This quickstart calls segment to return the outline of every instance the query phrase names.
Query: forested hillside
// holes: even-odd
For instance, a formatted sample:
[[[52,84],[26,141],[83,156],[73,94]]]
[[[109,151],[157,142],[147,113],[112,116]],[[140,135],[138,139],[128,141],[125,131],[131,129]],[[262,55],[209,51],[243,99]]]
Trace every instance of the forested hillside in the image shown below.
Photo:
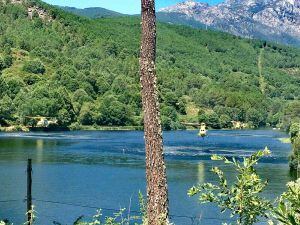
[[[122,16],[126,16],[120,13],[103,8],[99,7],[93,7],[81,9],[73,7],[69,7],[65,6],[66,7],[59,7],[65,11],[75,14],[79,16],[83,16],[91,18],[98,18],[109,17]]]
[[[142,117],[138,61],[139,53],[140,19],[136,17],[123,17],[92,20],[76,16],[40,2],[38,4],[47,10],[48,18],[41,19],[36,12],[32,19],[28,18],[28,4],[0,4],[0,124],[5,125],[26,123],[28,117],[44,116],[57,118],[61,126],[68,126],[72,124],[111,126],[142,125]],[[193,29],[188,27],[165,24],[158,24],[158,39],[157,66],[159,81],[162,121],[165,129],[182,128],[181,122],[205,122],[213,128],[230,127],[232,120],[247,122],[254,126],[275,125],[288,118],[299,109],[300,83],[300,50],[273,44],[239,38],[225,33]]]

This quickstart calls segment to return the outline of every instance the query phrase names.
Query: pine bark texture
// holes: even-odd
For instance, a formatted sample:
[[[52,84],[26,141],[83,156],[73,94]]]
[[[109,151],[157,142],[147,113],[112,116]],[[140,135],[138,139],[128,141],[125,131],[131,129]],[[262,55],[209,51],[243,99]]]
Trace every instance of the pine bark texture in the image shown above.
[[[148,225],[156,225],[167,224],[168,220],[168,194],[166,170],[164,160],[162,131],[160,117],[159,105],[157,87],[157,81],[155,64],[156,54],[156,27],[155,4],[155,0],[141,0],[142,6],[142,34],[141,41],[140,64],[140,74],[142,90],[142,98],[144,114],[145,145],[146,149],[146,168],[147,190],[147,213]]]

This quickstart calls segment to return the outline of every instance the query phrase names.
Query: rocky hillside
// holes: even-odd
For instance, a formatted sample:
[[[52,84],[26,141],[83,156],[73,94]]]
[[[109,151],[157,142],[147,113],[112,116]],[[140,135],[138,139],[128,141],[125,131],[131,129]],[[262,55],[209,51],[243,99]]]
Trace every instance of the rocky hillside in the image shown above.
[[[252,38],[256,38],[300,46],[300,0],[228,0],[223,3],[211,6],[206,3],[197,2],[192,0],[189,0],[173,6],[161,9],[160,12],[167,13],[178,13],[185,16],[188,20],[192,19],[213,28],[232,33],[232,34],[244,37]]]
[[[37,17],[44,21],[51,22],[53,19],[53,17],[42,7],[37,4],[36,3],[36,2],[29,0],[1,0],[0,3],[0,7],[6,8],[4,7],[9,4],[15,5],[20,8],[21,7],[26,8],[24,9],[28,11],[26,13],[29,19],[33,20],[35,16],[36,17]],[[17,11],[12,14],[16,15]]]

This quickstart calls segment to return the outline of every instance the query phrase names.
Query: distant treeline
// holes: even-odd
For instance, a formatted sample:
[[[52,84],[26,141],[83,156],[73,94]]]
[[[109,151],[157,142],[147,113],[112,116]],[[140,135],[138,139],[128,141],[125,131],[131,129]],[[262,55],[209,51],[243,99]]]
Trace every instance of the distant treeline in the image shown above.
[[[139,70],[138,61],[139,55],[140,21],[139,17],[121,17],[92,20],[76,16],[40,2],[30,2],[46,9],[52,21],[42,20],[36,12],[32,21],[27,16],[27,5],[0,3],[0,125],[23,124],[25,116],[41,116],[57,118],[60,126],[94,125],[103,126],[143,126],[142,109],[139,80]],[[300,103],[300,49],[292,48],[261,41],[244,39],[220,32],[198,30],[187,27],[158,23],[158,32],[157,71],[158,71],[162,121],[164,129],[174,129],[183,128],[180,122],[206,122],[211,128],[228,128],[232,126],[231,121],[241,121],[256,127],[269,125],[274,126],[289,124],[291,119],[299,115]],[[258,62],[262,49],[264,49],[260,64]]]

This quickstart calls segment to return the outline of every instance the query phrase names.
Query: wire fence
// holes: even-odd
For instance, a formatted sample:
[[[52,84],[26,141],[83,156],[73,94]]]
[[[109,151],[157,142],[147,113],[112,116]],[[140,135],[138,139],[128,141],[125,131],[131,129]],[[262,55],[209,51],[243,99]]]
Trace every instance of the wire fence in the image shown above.
[[[171,221],[177,221],[179,220],[183,222],[184,220],[184,225],[199,225],[206,221],[211,221],[219,222],[219,224],[221,224],[225,222],[232,222],[235,220],[226,218],[214,217],[203,216],[203,214],[201,214],[197,216],[188,215],[170,214],[169,217]],[[118,213],[122,210],[120,209],[90,205],[67,202],[49,200],[33,198],[32,200],[37,203],[44,203],[56,205],[67,206],[82,208],[97,210],[99,210],[114,213]],[[123,212],[128,214],[128,215],[124,215],[124,217],[129,218],[129,213],[130,214],[135,214],[130,217],[130,222],[134,225],[134,222],[141,221],[141,217],[137,217],[142,213],[140,211],[134,210],[128,210],[128,212]],[[38,208],[37,210],[37,214],[39,219],[44,218],[52,219],[54,222],[54,219],[59,220],[59,218],[54,218],[54,216],[39,212]],[[26,202],[27,199],[11,199],[9,200],[0,200],[0,204],[1,203]],[[21,212],[17,212],[15,213],[11,213],[14,215],[23,216],[27,213],[22,214]],[[79,216],[81,215],[76,215]]]
[[[32,205],[35,205],[35,203],[45,203],[55,205],[66,206],[89,209],[105,211],[111,213],[103,213],[104,216],[110,216],[113,212],[113,214],[117,214],[122,212],[124,218],[128,218],[127,224],[139,224],[135,222],[141,222],[142,218],[141,211],[133,210],[129,208],[127,212],[119,208],[119,209],[93,205],[73,203],[74,202],[65,202],[56,200],[35,198],[32,197],[32,178],[31,176],[33,172],[32,167],[31,159],[28,159],[27,170],[27,197],[24,199],[4,199],[0,200],[0,204],[13,203],[20,202],[27,203],[27,212],[15,211],[13,213],[11,209],[8,216],[16,216],[21,217],[32,213]],[[216,225],[216,223],[221,224],[225,222],[233,222],[233,219],[223,218],[219,216],[221,214],[213,214],[216,215],[212,217],[208,216],[205,216],[203,212],[200,211],[198,215],[188,215],[170,214],[169,217],[171,222],[175,222],[176,225],[187,225],[189,224],[194,225],[198,225],[206,223],[207,221],[211,221],[207,224],[212,224]],[[57,214],[51,215],[53,216],[48,215],[48,212],[44,213],[43,208],[37,208],[37,214],[39,219],[45,218],[52,219],[53,224],[61,224],[59,223],[55,223],[55,221],[61,218],[57,218],[62,214],[57,215]],[[28,211],[28,209],[28,202],[30,207]],[[80,216],[79,214],[75,216]]]
[[[22,200],[0,200],[0,203],[6,203],[13,202],[24,201]]]

